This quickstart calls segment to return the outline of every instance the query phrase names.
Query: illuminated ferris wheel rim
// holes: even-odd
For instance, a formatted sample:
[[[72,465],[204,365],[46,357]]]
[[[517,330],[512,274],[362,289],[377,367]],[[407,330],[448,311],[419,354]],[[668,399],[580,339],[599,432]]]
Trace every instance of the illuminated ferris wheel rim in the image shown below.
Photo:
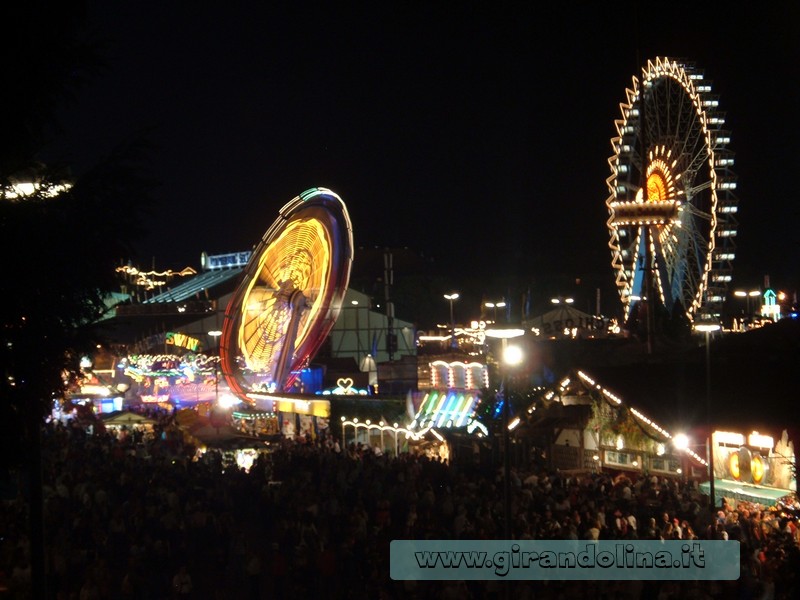
[[[352,226],[346,206],[340,197],[329,189],[318,187],[303,192],[282,207],[277,218],[265,233],[244,269],[241,280],[227,307],[220,347],[222,371],[233,393],[242,400],[250,402],[248,394],[254,391],[245,379],[242,368],[252,372],[251,366],[261,370],[274,358],[281,359],[279,373],[288,374],[286,378],[271,371],[260,374],[269,378],[284,391],[296,377],[299,368],[319,350],[338,316],[349,280],[353,254]],[[276,297],[282,292],[286,293],[281,297],[289,302],[288,310],[295,313],[291,335],[276,341],[277,354],[258,361],[252,358],[262,350],[251,345],[260,343],[254,334],[271,335],[278,327],[280,336],[287,334],[284,324],[270,319],[276,315],[260,315],[255,305],[260,302],[274,309],[276,302],[265,302],[272,296]],[[311,287],[305,287],[293,278],[286,278],[283,287],[276,278],[280,272],[275,266],[285,259],[291,262],[296,259],[298,251],[308,252],[308,244],[316,244],[321,252],[304,263]],[[304,229],[306,234],[300,234],[304,248],[295,248],[292,239],[281,246],[281,240],[286,241],[292,232]],[[246,335],[241,335],[246,326],[250,328]],[[256,301],[251,303],[251,296],[256,296]],[[277,308],[287,308],[286,302]],[[252,314],[247,308],[253,305]]]
[[[694,66],[665,58],[658,58],[643,67],[641,82],[634,76],[632,88],[626,90],[626,102],[620,104],[622,118],[615,121],[617,136],[611,139],[614,154],[608,159],[611,174],[607,181],[610,193],[607,200],[609,241],[618,288],[627,318],[636,300],[642,298],[643,277],[635,271],[642,252],[660,262],[661,269],[651,265],[662,303],[670,305],[679,300],[690,319],[724,301],[724,289],[730,277],[736,223],[733,216],[738,210],[730,190],[735,189],[735,178],[729,170],[734,161],[726,148],[730,136],[720,128],[725,119],[716,113],[717,99],[710,94],[711,88]],[[659,102],[660,95],[677,94],[682,107],[691,106],[691,115],[683,114],[679,120]],[[655,119],[645,120],[643,114],[649,110],[662,111]],[[653,164],[658,166],[657,173],[651,178]],[[699,186],[694,179],[699,175],[704,177]],[[694,202],[706,202],[703,211]]]

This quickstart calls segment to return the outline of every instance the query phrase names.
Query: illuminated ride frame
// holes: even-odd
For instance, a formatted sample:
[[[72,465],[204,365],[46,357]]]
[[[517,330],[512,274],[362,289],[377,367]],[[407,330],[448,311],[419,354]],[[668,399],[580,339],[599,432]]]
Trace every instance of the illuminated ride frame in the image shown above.
[[[302,369],[321,347],[338,317],[349,280],[353,254],[352,228],[346,206],[338,195],[326,188],[311,188],[292,200],[281,209],[277,219],[265,234],[246,265],[241,280],[226,309],[220,345],[221,370],[234,396],[252,406],[264,407],[264,398],[275,398],[266,410],[328,416],[312,409],[310,400],[292,400],[293,385]],[[304,410],[293,410],[293,406],[303,406]]]
[[[648,289],[668,311],[682,310],[690,322],[701,316],[707,318],[719,317],[731,277],[735,248],[738,202],[734,194],[737,179],[732,171],[735,156],[727,148],[731,132],[724,130],[725,118],[718,110],[718,98],[711,93],[711,85],[692,64],[659,57],[642,68],[642,79],[633,78],[633,88],[626,90],[627,101],[621,104],[621,118],[615,121],[617,136],[611,140],[614,153],[608,160],[612,175],[606,180],[611,195],[607,198],[609,242],[617,286],[627,319],[637,302],[648,297]]]

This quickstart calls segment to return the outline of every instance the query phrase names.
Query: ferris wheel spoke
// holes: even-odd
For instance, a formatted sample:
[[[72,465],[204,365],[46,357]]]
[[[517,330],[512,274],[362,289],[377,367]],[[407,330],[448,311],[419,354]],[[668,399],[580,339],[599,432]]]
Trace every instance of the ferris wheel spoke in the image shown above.
[[[709,223],[711,222],[712,216],[710,213],[702,211],[696,206],[692,204],[687,204],[684,208],[684,212],[694,219],[698,219],[703,221]]]

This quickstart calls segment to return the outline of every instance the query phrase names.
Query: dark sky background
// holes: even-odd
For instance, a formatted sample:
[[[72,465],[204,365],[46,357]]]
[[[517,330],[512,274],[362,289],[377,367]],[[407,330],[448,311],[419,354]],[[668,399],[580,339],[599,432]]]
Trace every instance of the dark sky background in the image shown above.
[[[560,293],[558,287],[581,277],[587,286],[613,290],[605,207],[611,136],[626,89],[647,59],[663,55],[691,58],[704,70],[727,116],[739,180],[740,220],[734,287],[758,287],[769,273],[773,287],[798,290],[796,180],[800,49],[795,28],[800,19],[797,2],[743,9],[717,3],[459,3],[386,2],[355,6],[348,3],[169,3],[151,1],[90,4],[88,25],[107,45],[108,70],[83,89],[63,115],[65,131],[49,151],[53,159],[70,161],[78,172],[107,153],[118,143],[148,131],[156,146],[151,161],[158,188],[159,215],[149,223],[150,236],[140,244],[142,266],[165,268],[199,267],[200,254],[247,250],[257,243],[287,201],[310,187],[327,186],[342,196],[351,214],[356,247],[407,247],[428,257],[455,289],[472,287],[487,297],[500,296],[512,284]]]

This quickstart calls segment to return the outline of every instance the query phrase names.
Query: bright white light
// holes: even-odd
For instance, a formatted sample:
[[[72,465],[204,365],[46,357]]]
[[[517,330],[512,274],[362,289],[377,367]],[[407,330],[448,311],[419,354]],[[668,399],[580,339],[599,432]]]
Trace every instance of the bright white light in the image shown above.
[[[687,435],[682,433],[677,433],[673,439],[673,443],[676,449],[681,450],[686,450],[689,445],[689,439]]]
[[[218,404],[221,408],[226,409],[231,408],[237,405],[242,402],[238,398],[230,394],[221,394],[218,399]]]
[[[514,345],[505,347],[503,355],[503,360],[506,365],[512,366],[520,364],[524,358],[522,350],[519,346],[512,346]]]
[[[222,332],[218,330],[213,330],[208,332],[208,335],[212,337],[218,337],[222,335]]]
[[[694,326],[694,329],[701,332],[711,332],[720,330],[720,325],[713,323],[699,323]]]
[[[512,328],[508,329],[487,329],[484,334],[488,337],[499,339],[507,339],[517,337],[524,335],[525,330],[521,329],[515,329]]]
[[[451,301],[460,298],[459,293],[455,292],[452,292],[454,293],[444,295],[444,298]]]
[[[774,446],[774,441],[771,436],[759,434],[756,430],[748,436],[748,443],[749,445],[761,448],[769,449],[771,450]]]
[[[743,434],[734,432],[714,431],[712,440],[716,443],[733,445],[736,446],[740,446],[744,444],[745,438]]]

